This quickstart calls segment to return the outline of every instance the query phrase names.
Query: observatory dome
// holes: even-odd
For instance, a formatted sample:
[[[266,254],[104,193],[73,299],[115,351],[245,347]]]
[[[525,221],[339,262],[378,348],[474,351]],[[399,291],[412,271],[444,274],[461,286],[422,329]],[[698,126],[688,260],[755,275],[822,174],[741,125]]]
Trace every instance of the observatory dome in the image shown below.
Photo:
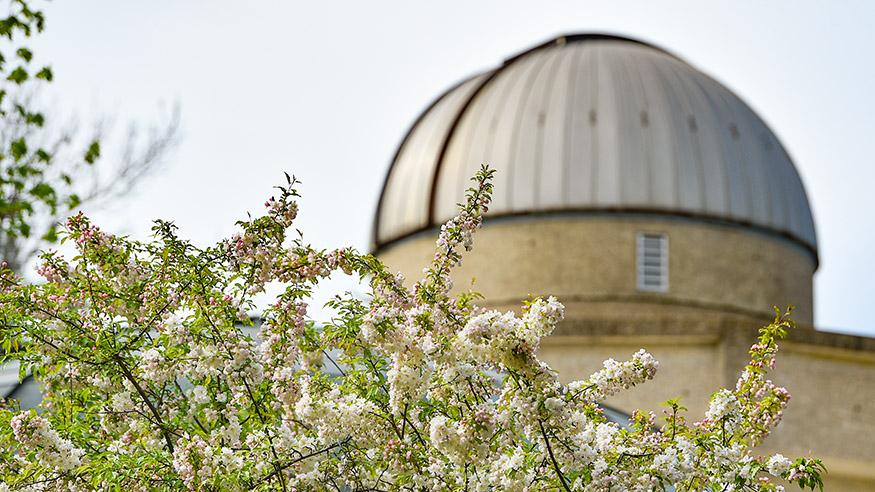
[[[734,92],[670,53],[640,41],[608,35],[579,34],[559,37],[505,60],[498,68],[470,77],[445,92],[421,114],[399,146],[386,178],[375,218],[373,238],[376,250],[452,218],[471,177],[483,162],[496,169],[494,198],[488,216],[575,213],[627,213],[677,216],[745,226],[784,237],[804,247],[817,259],[817,243],[812,215],[802,181],[785,149],[767,125]]]

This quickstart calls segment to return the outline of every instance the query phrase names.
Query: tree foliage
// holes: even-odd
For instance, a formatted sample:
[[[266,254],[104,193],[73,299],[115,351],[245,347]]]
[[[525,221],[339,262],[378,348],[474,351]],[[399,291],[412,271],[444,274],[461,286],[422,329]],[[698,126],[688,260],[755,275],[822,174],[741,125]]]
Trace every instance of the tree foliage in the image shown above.
[[[54,79],[52,68],[36,63],[33,52],[25,44],[45,28],[45,15],[26,0],[8,1],[8,16],[0,21],[0,144],[0,259],[19,272],[42,245],[57,241],[57,225],[70,212],[86,204],[99,204],[126,194],[142,178],[157,167],[175,144],[178,124],[178,110],[173,108],[166,122],[153,126],[145,137],[139,134],[136,125],[132,125],[122,143],[119,157],[109,160],[100,158],[104,152],[101,141],[109,126],[102,119],[96,122],[93,129],[85,132],[75,120],[62,124],[54,123],[40,98],[45,86]]]
[[[597,402],[653,377],[659,364],[643,349],[626,362],[607,361],[604,368],[587,378],[564,385],[550,367],[536,356],[540,342],[563,318],[564,307],[554,298],[528,300],[519,314],[479,308],[474,293],[451,296],[451,272],[469,247],[490,200],[492,171],[483,168],[456,216],[441,228],[432,263],[411,289],[375,257],[346,248],[318,251],[290,231],[298,209],[293,179],[267,201],[265,215],[238,223],[240,233],[204,250],[181,238],[172,223],[156,221],[153,240],[141,242],[103,232],[81,214],[69,219],[64,237],[78,248],[72,260],[50,252],[42,256],[43,285],[25,285],[7,269],[0,278],[0,338],[8,360],[16,360],[42,383],[45,395],[41,413],[10,408],[0,412],[0,478],[9,490],[475,490],[479,491],[576,490],[781,490],[770,480],[779,477],[812,489],[820,486],[821,462],[810,458],[757,457],[753,450],[779,422],[790,395],[767,379],[780,339],[793,324],[783,313],[762,330],[737,386],[714,393],[707,413],[691,422],[678,401],[671,401],[662,422],[653,413],[635,412],[627,428],[608,421]],[[329,303],[335,315],[318,322],[307,315],[311,290],[334,271],[359,276],[371,287],[367,299],[342,293]],[[283,286],[254,335],[247,314],[269,282]]]

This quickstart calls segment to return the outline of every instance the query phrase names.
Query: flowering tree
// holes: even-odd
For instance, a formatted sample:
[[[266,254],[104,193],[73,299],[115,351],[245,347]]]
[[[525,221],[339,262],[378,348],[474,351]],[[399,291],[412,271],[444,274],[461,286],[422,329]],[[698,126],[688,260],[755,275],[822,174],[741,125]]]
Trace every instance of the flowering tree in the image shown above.
[[[792,324],[784,314],[762,330],[736,388],[715,392],[705,417],[688,424],[678,403],[671,402],[661,425],[653,413],[635,412],[627,428],[606,420],[598,401],[653,377],[659,363],[643,350],[622,363],[611,360],[590,378],[562,385],[553,369],[536,357],[539,343],[563,319],[563,306],[554,298],[526,301],[520,315],[477,308],[474,293],[451,297],[450,270],[461,262],[461,249],[469,249],[489,200],[492,171],[482,169],[457,216],[442,227],[432,263],[411,290],[375,258],[349,249],[315,250],[299,236],[287,237],[297,211],[294,179],[266,202],[267,214],[239,224],[240,234],[204,250],[178,237],[174,225],[157,221],[151,243],[105,234],[81,215],[68,219],[64,238],[75,243],[79,255],[71,260],[46,252],[39,270],[47,283],[26,286],[7,269],[0,279],[1,338],[6,355],[36,376],[45,389],[41,412],[3,409],[0,421],[0,490],[474,490],[478,491],[577,490],[782,490],[770,481],[776,476],[812,489],[821,485],[819,460],[755,456],[753,450],[777,424],[790,395],[765,378],[775,361],[778,340]],[[307,315],[307,298],[319,281],[337,270],[363,278],[372,288],[368,299],[340,295],[329,303],[335,316],[318,324]],[[254,297],[273,281],[284,285],[254,338],[245,334]]]

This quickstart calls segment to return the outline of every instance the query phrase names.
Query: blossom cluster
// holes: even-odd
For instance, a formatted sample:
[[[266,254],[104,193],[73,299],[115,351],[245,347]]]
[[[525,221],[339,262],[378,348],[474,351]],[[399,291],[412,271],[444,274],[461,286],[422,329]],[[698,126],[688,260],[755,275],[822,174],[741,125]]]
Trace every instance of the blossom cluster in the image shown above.
[[[58,433],[52,429],[48,421],[32,412],[22,412],[11,418],[10,428],[16,440],[27,449],[34,451],[35,460],[45,468],[57,471],[68,471],[80,466],[83,450],[74,447],[70,440],[60,437]]]
[[[756,456],[753,449],[778,423],[790,396],[766,378],[788,320],[782,315],[762,331],[738,386],[716,392],[703,418],[687,426],[676,403],[661,426],[653,413],[635,412],[626,428],[608,420],[599,403],[605,398],[654,378],[659,363],[643,349],[626,361],[609,360],[593,376],[566,385],[538,355],[539,345],[564,318],[564,306],[554,297],[530,299],[515,313],[480,308],[473,293],[452,294],[451,271],[470,247],[489,202],[492,172],[485,168],[477,175],[457,216],[441,229],[432,263],[411,287],[374,257],[348,248],[322,251],[289,234],[297,212],[293,179],[267,202],[264,216],[239,223],[239,234],[203,250],[180,238],[172,224],[157,221],[151,242],[138,242],[102,232],[81,215],[70,220],[66,233],[79,250],[73,261],[47,253],[40,269],[47,283],[27,286],[8,271],[0,273],[0,314],[7,321],[0,330],[5,360],[17,360],[45,389],[41,413],[0,410],[0,484],[14,490],[350,490],[521,491],[780,490],[773,477],[812,487],[820,484],[821,463],[813,459]],[[341,295],[329,302],[330,320],[312,320],[308,308],[313,288],[334,271],[357,276],[370,286],[370,296]],[[255,325],[245,314],[270,282],[283,287]]]
[[[594,394],[601,398],[611,396],[624,389],[630,388],[652,378],[656,373],[659,363],[654,357],[643,349],[633,355],[630,360],[622,362],[611,359],[606,360],[603,364],[604,368],[593,374],[587,382],[583,383],[577,382],[571,383],[570,387],[574,389],[581,387],[586,388],[591,387]]]

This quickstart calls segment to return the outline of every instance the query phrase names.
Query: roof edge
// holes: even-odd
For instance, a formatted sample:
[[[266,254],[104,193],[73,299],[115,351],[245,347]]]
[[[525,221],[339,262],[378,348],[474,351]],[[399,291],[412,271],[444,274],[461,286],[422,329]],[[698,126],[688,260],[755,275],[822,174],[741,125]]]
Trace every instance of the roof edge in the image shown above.
[[[503,61],[503,66],[512,63],[518,59],[539,50],[556,46],[562,46],[568,43],[586,42],[593,41],[617,41],[635,44],[653,49],[665,54],[685,63],[687,62],[670,51],[658,45],[640,39],[618,34],[593,32],[579,32],[577,33],[567,33],[559,35],[509,57]]]

